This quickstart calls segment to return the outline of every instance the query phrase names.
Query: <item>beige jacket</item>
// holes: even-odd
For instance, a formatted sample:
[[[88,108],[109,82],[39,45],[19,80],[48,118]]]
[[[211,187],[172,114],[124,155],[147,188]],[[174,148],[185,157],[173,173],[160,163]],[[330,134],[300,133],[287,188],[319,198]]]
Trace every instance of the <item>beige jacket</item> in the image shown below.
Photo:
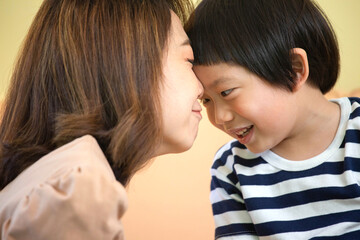
[[[53,151],[39,160],[23,172],[13,181],[0,192],[0,240],[26,239],[39,240],[76,240],[80,239],[91,240],[124,239],[123,230],[120,220],[127,207],[127,199],[125,189],[116,179],[107,161],[96,140],[91,136],[87,135],[77,139]]]

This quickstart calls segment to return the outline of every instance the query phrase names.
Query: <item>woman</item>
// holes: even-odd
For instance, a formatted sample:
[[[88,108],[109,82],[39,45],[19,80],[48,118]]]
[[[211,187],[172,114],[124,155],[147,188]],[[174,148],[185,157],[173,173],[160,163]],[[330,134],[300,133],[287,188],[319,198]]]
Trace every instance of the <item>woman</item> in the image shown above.
[[[1,239],[124,239],[120,219],[126,208],[127,201],[124,188],[134,174],[152,158],[163,154],[181,152],[190,148],[196,136],[201,108],[197,100],[202,94],[203,89],[192,71],[193,53],[180,21],[184,21],[193,7],[191,2],[184,0],[45,0],[37,14],[26,38],[14,71],[3,111],[0,129],[1,144],[0,149],[0,209]]]

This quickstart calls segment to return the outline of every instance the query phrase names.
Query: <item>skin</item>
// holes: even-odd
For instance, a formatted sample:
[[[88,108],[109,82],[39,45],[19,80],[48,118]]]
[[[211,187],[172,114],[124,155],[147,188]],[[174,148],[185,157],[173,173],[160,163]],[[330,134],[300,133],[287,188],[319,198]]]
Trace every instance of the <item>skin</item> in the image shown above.
[[[239,65],[223,63],[207,66],[194,66],[194,71],[204,87],[202,102],[206,108],[210,122],[216,127],[235,138],[252,152],[259,153],[270,150],[283,157],[290,160],[304,160],[319,154],[329,146],[336,133],[340,117],[340,109],[338,105],[327,100],[317,88],[310,86],[307,82],[309,72],[306,52],[301,49],[294,49],[293,67],[297,75],[297,83],[292,92],[270,84],[245,68]]]
[[[203,95],[203,87],[192,70],[193,52],[186,34],[178,17],[172,11],[172,24],[168,44],[168,49],[163,59],[163,83],[161,87],[161,101],[163,129],[163,141],[158,151],[157,155],[169,153],[178,153],[188,150],[192,145],[197,135],[199,122],[202,118],[201,113],[202,108],[198,100]]]

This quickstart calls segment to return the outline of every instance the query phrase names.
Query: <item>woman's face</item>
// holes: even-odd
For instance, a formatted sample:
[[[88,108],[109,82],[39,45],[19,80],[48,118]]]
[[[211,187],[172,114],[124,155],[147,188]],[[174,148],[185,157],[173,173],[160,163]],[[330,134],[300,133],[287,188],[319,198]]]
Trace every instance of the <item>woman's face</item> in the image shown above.
[[[192,145],[196,137],[199,123],[201,119],[201,106],[198,101],[203,92],[203,88],[192,70],[193,52],[186,34],[179,19],[175,13],[171,12],[172,18],[172,23],[167,48],[163,58],[163,74],[164,78],[161,87],[161,94],[162,124],[163,139],[160,147],[158,150],[157,155],[169,153],[178,153],[188,150]]]

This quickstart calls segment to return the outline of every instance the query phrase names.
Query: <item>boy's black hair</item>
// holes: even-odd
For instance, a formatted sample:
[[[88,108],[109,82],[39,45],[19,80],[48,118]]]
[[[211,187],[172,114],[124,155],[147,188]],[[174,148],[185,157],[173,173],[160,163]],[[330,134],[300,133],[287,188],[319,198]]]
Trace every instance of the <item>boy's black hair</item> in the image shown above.
[[[337,40],[333,28],[322,10],[312,0],[202,0],[191,16],[185,28],[194,49],[195,65],[210,65],[222,62],[240,64],[270,83],[288,89],[292,91],[295,82],[291,58],[291,48],[301,48],[306,51],[309,64],[309,83],[319,88],[323,94],[327,92],[335,85],[338,76],[340,59]]]

